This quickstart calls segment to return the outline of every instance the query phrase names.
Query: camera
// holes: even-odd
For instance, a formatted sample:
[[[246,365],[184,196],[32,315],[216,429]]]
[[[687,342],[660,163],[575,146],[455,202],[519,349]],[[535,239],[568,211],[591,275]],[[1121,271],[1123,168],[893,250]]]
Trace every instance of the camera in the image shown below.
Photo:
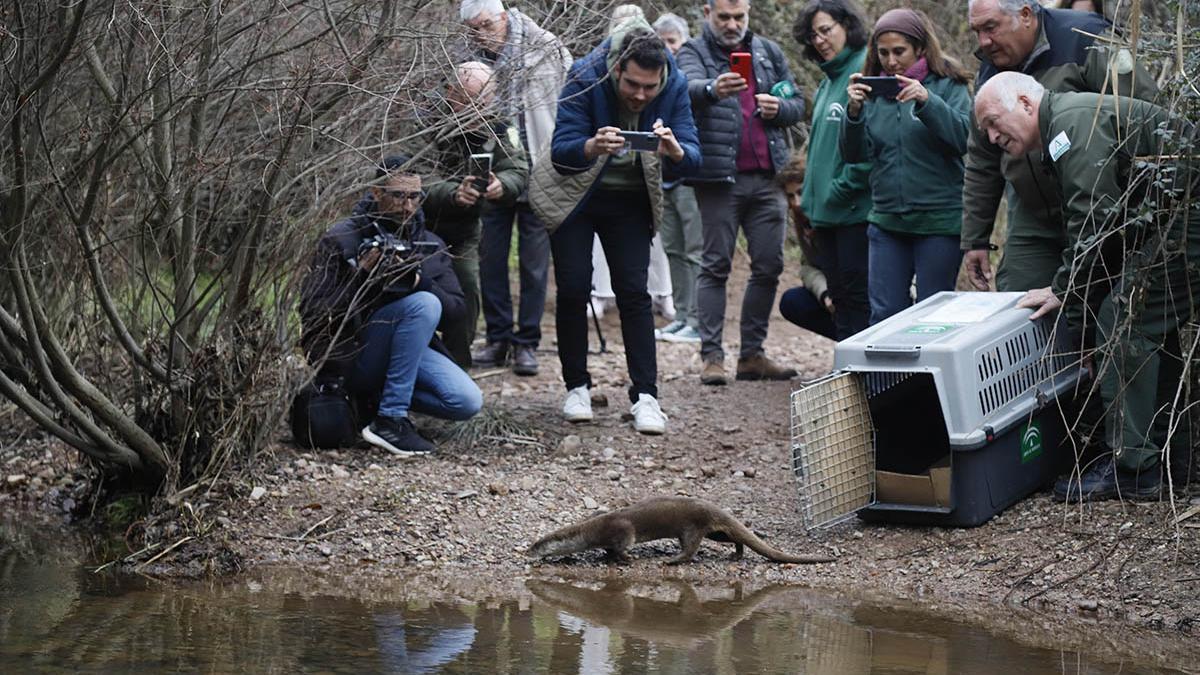
[[[412,254],[415,249],[410,241],[401,238],[389,233],[380,233],[364,240],[359,244],[358,254],[360,258],[371,250],[379,250],[384,257],[390,257],[402,261],[406,260]]]

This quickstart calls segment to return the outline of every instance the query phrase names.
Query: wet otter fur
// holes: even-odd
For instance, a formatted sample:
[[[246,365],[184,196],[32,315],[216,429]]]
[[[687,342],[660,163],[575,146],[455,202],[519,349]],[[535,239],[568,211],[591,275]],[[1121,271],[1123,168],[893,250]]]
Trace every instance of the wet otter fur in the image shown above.
[[[627,549],[634,544],[666,538],[679,540],[681,548],[680,554],[667,562],[673,565],[692,561],[704,539],[735,544],[734,560],[742,559],[744,546],[775,562],[808,564],[834,562],[834,558],[822,555],[791,555],[769,545],[723,509],[699,499],[683,497],[655,497],[609,512],[593,516],[583,521],[560,529],[540,539],[529,548],[528,555],[534,558],[565,556],[595,548],[606,549],[610,559],[624,562],[630,560]]]

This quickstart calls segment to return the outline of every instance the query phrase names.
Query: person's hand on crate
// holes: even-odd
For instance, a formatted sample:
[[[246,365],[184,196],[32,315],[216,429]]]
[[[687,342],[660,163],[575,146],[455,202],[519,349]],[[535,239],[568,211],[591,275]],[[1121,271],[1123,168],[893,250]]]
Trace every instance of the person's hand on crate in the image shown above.
[[[1062,305],[1061,300],[1057,298],[1050,287],[1029,290],[1018,302],[1018,307],[1035,309],[1029,320],[1035,320],[1057,311]]]

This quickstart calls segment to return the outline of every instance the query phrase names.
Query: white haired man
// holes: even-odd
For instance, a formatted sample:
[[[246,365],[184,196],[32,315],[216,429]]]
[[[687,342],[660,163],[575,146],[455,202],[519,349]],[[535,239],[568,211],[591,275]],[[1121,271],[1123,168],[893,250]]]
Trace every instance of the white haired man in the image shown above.
[[[1100,15],[1041,7],[1037,0],[969,0],[969,26],[977,34],[981,64],[976,83],[977,90],[998,72],[1013,71],[1030,75],[1050,91],[1112,93],[1152,101],[1158,92],[1153,78],[1126,49],[1112,48],[1091,36],[1107,34],[1113,26]],[[972,128],[965,165],[961,243],[970,280],[978,290],[987,290],[992,272],[989,259],[991,230],[1003,195],[1008,195],[1008,228],[1003,257],[994,282],[1000,291],[1023,291],[1048,285],[1054,273],[1066,236],[1062,226],[1062,205],[1057,201],[1053,175],[1043,169],[1037,157],[1007,155]]]
[[[1083,472],[1060,479],[1054,490],[1059,498],[1073,501],[1121,498],[1154,498],[1159,495],[1166,421],[1185,415],[1187,402],[1160,392],[1173,390],[1179,382],[1182,357],[1177,346],[1180,325],[1195,313],[1200,299],[1200,209],[1192,196],[1200,189],[1200,160],[1193,153],[1198,139],[1195,126],[1164,108],[1137,99],[1078,92],[1052,93],[1031,77],[1020,73],[999,73],[978,91],[974,109],[981,133],[1011,157],[1036,156],[1053,178],[1059,192],[1053,196],[1063,205],[1067,242],[1050,285],[1027,292],[1020,306],[1034,308],[1033,319],[1062,309],[1068,329],[1077,335],[1094,325],[1098,350],[1097,369],[1108,452]],[[1115,258],[1125,261],[1121,269],[1111,266]]]
[[[486,345],[473,354],[475,366],[505,365],[511,357],[515,374],[534,375],[539,371],[536,350],[541,339],[540,326],[545,304],[550,250],[548,232],[529,207],[527,195],[522,194],[513,204],[493,207],[484,212],[479,252],[482,307],[486,325]],[[501,0],[461,0],[460,17],[468,29],[474,53],[473,57],[493,67],[497,79],[498,101],[505,117],[513,120],[530,167],[547,158],[555,122],[558,96],[573,58],[555,35],[539,27],[532,19],[516,9],[506,10]],[[508,278],[508,260],[514,219],[517,225],[520,290],[515,326]]]

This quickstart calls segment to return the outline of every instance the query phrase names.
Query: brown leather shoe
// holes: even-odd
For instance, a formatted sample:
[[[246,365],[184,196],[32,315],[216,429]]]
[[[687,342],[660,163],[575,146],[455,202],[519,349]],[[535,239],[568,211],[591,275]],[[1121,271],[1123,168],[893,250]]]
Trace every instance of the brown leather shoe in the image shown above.
[[[737,366],[736,379],[741,380],[789,380],[797,375],[797,370],[782,367],[772,361],[762,352],[754,356],[746,358],[739,358]]]
[[[727,377],[723,367],[723,363],[719,360],[707,360],[704,364],[700,379],[703,385],[723,385],[727,384]]]

